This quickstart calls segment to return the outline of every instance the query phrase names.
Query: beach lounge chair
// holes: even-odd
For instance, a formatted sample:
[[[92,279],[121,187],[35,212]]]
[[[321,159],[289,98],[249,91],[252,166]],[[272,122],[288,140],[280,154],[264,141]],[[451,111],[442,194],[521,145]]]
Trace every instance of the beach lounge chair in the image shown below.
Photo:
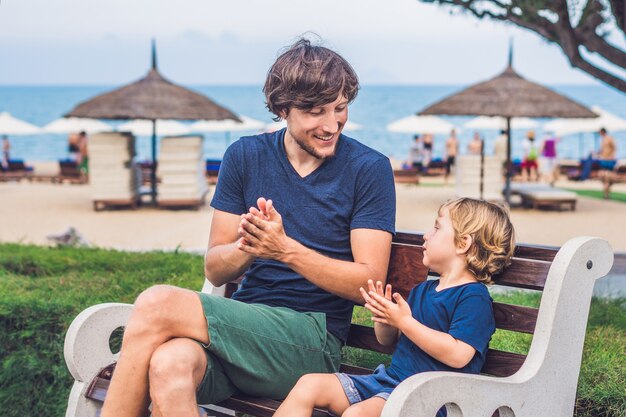
[[[218,179],[219,170],[221,165],[222,160],[207,159],[205,164],[206,172],[207,184],[216,184]]]
[[[420,173],[417,169],[413,168],[408,168],[410,169],[393,170],[394,178],[394,182],[398,183],[419,184],[419,177]]]
[[[520,196],[522,207],[541,209],[539,208],[551,208],[559,210],[569,207],[573,211],[575,210],[577,201],[577,193],[552,187],[546,184],[530,183],[511,183],[511,194]]]
[[[141,175],[139,169],[133,160],[135,153],[135,138],[131,133],[115,132],[92,134],[89,141],[89,151],[90,155],[89,166],[90,183],[94,210],[98,211],[104,208],[116,206],[128,206],[133,209],[137,206],[139,199],[139,187],[141,183]]]
[[[481,198],[488,201],[501,201],[504,199],[502,191],[504,186],[504,179],[502,167],[502,161],[499,157],[493,156],[485,156],[483,164],[482,187],[482,195],[481,192],[481,157],[478,155],[467,155],[457,157],[456,164],[456,195],[460,197]]]
[[[74,184],[82,184],[86,183],[86,177],[82,175],[75,160],[59,160],[59,169],[58,182],[68,182]]]
[[[158,163],[158,176],[161,181],[157,198],[157,202],[160,207],[176,207],[180,208],[189,207],[197,209],[204,204],[204,199],[208,189],[205,174],[205,162],[203,158],[203,136],[178,136],[176,137],[164,137],[161,141]]]
[[[20,181],[24,177],[23,173],[19,172],[9,171],[1,162],[0,165],[0,182],[16,181],[16,182]]]
[[[33,175],[33,168],[25,164],[23,160],[9,160],[4,168],[5,173],[7,178],[18,181],[24,178],[28,178]]]

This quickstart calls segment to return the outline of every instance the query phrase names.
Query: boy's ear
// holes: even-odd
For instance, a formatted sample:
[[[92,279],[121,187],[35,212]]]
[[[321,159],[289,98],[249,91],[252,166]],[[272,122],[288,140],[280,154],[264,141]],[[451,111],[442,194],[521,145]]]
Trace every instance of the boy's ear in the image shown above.
[[[462,236],[461,235],[461,240],[456,250],[457,254],[462,255],[466,254],[468,250],[469,250],[473,242],[473,239],[471,235],[467,234]]]

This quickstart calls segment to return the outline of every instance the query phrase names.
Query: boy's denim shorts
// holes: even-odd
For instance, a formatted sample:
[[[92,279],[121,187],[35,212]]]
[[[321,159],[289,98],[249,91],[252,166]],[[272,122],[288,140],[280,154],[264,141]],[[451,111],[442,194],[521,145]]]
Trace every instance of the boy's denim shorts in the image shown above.
[[[249,304],[230,299],[199,293],[207,323],[210,342],[209,346],[204,345],[207,357],[207,368],[204,378],[197,391],[198,404],[214,404],[225,399],[238,392],[254,396],[283,400],[301,376],[307,373],[333,373],[339,369],[341,357],[341,340],[326,331],[326,316],[322,313],[302,313],[286,308],[268,306],[260,304]]]
[[[392,391],[400,382],[388,375],[386,371],[385,366],[381,364],[375,370],[372,374],[366,375],[350,375],[343,373],[337,373],[335,374],[339,379],[349,401],[351,405],[368,399],[374,397],[379,397],[387,400]]]

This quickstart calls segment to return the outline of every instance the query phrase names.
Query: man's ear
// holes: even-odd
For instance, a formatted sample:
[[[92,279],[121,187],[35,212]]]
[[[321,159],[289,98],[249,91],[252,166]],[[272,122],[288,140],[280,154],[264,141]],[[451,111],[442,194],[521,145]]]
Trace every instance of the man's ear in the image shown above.
[[[465,255],[470,248],[473,243],[473,239],[471,235],[467,234],[462,236],[461,235],[461,240],[456,250],[457,254],[461,255]]]
[[[280,118],[284,120],[288,117],[288,109],[284,109],[279,112],[279,114]]]

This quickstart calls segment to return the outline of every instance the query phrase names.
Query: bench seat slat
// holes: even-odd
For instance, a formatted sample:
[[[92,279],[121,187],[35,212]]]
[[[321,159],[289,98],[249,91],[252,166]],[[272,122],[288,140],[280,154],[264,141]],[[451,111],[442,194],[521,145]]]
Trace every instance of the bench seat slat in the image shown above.
[[[218,406],[235,410],[240,413],[249,414],[260,417],[272,417],[278,407],[282,403],[279,401],[247,396],[237,394],[218,404]],[[313,412],[312,417],[329,417],[329,414],[325,411],[317,409]]]

